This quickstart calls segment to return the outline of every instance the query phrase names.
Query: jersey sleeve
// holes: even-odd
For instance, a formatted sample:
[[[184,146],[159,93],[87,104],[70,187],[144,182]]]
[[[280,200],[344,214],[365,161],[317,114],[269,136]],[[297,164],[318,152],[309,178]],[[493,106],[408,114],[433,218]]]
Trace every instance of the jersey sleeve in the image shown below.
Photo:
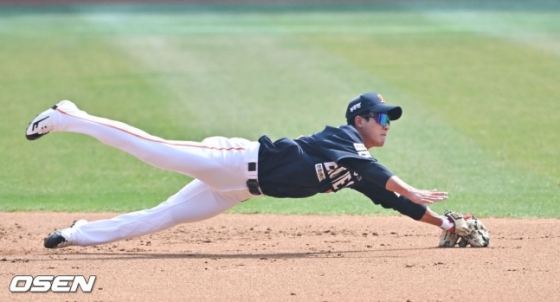
[[[370,153],[364,145],[360,135],[354,127],[350,125],[345,125],[337,127],[332,127],[328,126],[322,131],[309,136],[303,136],[295,140],[302,148],[303,150],[312,154],[318,154],[325,159],[339,164],[342,159],[349,158],[354,158],[360,160],[368,161],[372,160]]]
[[[376,204],[388,209],[392,209],[415,220],[420,220],[425,214],[427,209],[426,205],[417,204],[405,197],[388,190],[373,183],[369,183],[363,180],[359,185],[352,187],[355,190],[360,192],[368,197]]]
[[[395,174],[372,157],[370,161],[365,161],[360,159],[352,158],[345,158],[340,161],[340,165],[345,167],[356,172],[364,178],[367,182],[375,184],[380,187],[385,188],[387,181]]]
[[[354,140],[336,135],[332,135],[322,140],[316,141],[313,143],[314,147],[318,149],[325,156],[338,164],[341,160],[351,158],[362,161],[370,161],[373,159],[369,152],[363,144]]]

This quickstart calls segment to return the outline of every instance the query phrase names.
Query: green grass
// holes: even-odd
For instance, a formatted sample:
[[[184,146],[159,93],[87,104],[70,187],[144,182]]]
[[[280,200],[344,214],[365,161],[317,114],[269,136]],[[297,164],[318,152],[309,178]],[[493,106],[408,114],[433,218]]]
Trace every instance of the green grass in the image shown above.
[[[419,188],[436,188],[450,192],[450,200],[432,207],[440,212],[447,208],[492,217],[560,217],[560,89],[560,5],[548,0],[524,5],[517,2],[453,2],[447,3],[399,3],[311,5],[149,5],[63,6],[44,8],[0,6],[0,103],[3,113],[0,124],[0,211],[129,211],[155,206],[191,180],[177,174],[160,171],[86,136],[56,133],[33,143],[25,141],[23,132],[32,116],[61,99],[71,99],[88,112],[128,123],[161,137],[180,140],[198,140],[214,135],[243,137],[254,140],[264,133],[275,139],[317,132],[327,125],[344,124],[344,109],[349,100],[361,92],[379,91],[388,102],[404,106],[404,117],[392,125],[387,145],[381,149],[372,150],[372,154],[410,184]],[[247,213],[393,215],[354,191],[345,190],[336,194],[319,195],[308,199],[255,198],[234,208],[230,212]]]

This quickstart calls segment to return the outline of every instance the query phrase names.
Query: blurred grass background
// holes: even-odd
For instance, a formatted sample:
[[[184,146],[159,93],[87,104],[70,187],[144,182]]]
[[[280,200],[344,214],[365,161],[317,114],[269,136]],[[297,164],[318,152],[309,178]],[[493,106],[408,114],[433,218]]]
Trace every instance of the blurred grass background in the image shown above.
[[[0,211],[130,211],[155,206],[191,180],[182,176],[153,168],[128,155],[105,146],[91,138],[75,134],[55,133],[35,142],[26,142],[23,133],[29,121],[38,113],[62,99],[70,99],[92,114],[120,120],[167,139],[198,140],[215,135],[256,139],[265,133],[274,139],[318,132],[326,125],[343,125],[345,105],[356,95],[369,91],[381,92],[387,102],[403,106],[403,117],[393,124],[385,148],[371,150],[373,155],[414,187],[449,191],[450,200],[432,207],[437,211],[451,209],[490,217],[560,217],[560,3],[553,1],[445,1],[409,2],[278,4],[128,4],[36,6],[0,6],[0,102],[3,114],[0,121]],[[255,198],[234,208],[231,212],[248,213],[393,215],[350,189],[334,194],[319,195],[308,199]]]

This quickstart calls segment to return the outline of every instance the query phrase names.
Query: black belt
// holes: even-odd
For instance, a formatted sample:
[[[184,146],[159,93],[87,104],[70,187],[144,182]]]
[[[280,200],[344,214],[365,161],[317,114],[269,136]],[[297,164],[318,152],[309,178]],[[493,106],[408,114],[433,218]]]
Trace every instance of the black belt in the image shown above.
[[[254,178],[249,178],[246,183],[250,193],[253,195],[263,195],[259,185],[258,179]],[[251,172],[257,172],[257,163],[253,162],[249,162],[251,163],[248,163],[248,171]],[[252,174],[256,174],[254,173],[249,173]]]

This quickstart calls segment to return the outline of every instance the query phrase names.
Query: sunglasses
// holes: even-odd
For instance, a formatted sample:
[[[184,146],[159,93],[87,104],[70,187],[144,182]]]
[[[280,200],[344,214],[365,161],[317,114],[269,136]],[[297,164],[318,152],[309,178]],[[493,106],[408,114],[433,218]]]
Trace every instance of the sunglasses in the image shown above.
[[[371,112],[367,115],[363,115],[362,117],[367,119],[370,118],[375,118],[377,123],[384,127],[391,125],[390,124],[390,119],[387,113],[377,113]]]

